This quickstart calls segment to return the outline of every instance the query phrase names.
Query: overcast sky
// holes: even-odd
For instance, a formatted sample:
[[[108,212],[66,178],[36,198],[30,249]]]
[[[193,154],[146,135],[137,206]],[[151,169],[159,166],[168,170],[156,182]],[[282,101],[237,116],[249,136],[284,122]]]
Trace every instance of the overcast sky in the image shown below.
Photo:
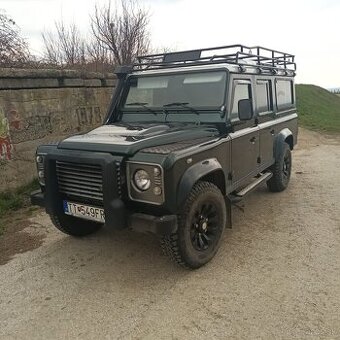
[[[151,17],[150,27],[153,47],[168,47],[178,50],[241,43],[247,45],[259,45],[295,54],[298,68],[297,82],[315,84],[328,88],[340,86],[340,0],[242,0],[238,1],[218,0],[141,0],[142,4],[150,11]],[[23,35],[27,38],[34,53],[41,54],[42,48],[41,31],[53,29],[54,22],[62,19],[66,22],[75,22],[85,34],[89,31],[89,14],[93,12],[95,4],[105,4],[108,0],[0,0],[0,8],[6,11],[17,23],[22,29]]]

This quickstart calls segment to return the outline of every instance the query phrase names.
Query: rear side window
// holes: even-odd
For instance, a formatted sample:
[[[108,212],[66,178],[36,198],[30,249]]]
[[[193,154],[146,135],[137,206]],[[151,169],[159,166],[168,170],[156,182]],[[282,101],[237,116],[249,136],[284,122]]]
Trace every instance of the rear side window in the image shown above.
[[[250,99],[252,98],[251,85],[250,81],[236,80],[235,80],[233,85],[234,85],[233,97],[231,114],[230,119],[233,120],[238,120],[238,102],[243,99]]]
[[[293,90],[293,82],[290,80],[276,80],[276,92],[277,108],[279,109],[283,109],[291,107],[294,103]]]
[[[259,116],[264,115],[269,113],[273,111],[272,89],[270,80],[258,80],[256,83],[256,110]]]

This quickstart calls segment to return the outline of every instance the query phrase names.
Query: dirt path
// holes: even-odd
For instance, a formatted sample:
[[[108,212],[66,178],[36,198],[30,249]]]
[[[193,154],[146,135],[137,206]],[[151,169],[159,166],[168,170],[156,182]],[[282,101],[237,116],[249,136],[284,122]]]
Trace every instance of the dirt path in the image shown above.
[[[281,194],[270,194],[264,186],[249,196],[244,203],[245,212],[234,209],[234,228],[226,231],[224,241],[216,258],[208,266],[192,272],[179,268],[161,255],[156,238],[129,232],[116,233],[107,229],[94,236],[78,240],[65,236],[53,228],[48,218],[42,213],[32,219],[32,227],[24,232],[45,234],[43,245],[32,251],[16,255],[14,259],[0,267],[0,339],[63,339],[67,338],[128,339],[142,338],[151,339],[173,338],[178,339],[274,338],[291,339],[340,339],[340,140],[301,130],[299,147],[294,153],[294,171],[289,189]]]

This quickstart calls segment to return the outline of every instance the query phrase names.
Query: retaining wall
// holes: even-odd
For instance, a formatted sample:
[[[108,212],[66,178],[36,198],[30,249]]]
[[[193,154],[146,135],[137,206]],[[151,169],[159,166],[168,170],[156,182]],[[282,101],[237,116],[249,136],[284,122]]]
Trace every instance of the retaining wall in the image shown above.
[[[116,81],[113,74],[87,73],[76,71],[0,69],[0,192],[12,188],[28,183],[36,176],[34,157],[36,148],[39,144],[61,139],[72,134],[89,130],[101,124],[106,114]]]

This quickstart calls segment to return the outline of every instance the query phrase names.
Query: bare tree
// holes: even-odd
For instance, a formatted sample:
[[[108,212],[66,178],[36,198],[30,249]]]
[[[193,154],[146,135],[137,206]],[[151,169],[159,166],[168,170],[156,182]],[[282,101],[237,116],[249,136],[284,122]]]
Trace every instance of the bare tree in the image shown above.
[[[83,64],[86,62],[86,44],[78,29],[74,23],[66,27],[63,21],[55,23],[56,33],[49,32],[41,33],[44,41],[45,49],[44,56],[47,62],[57,65],[62,65],[71,66]]]
[[[87,44],[87,64],[88,62],[87,68],[90,68],[91,64],[94,68],[94,71],[99,71],[103,72],[112,70],[112,64],[114,64],[112,57],[107,48],[102,42],[94,38],[88,43]]]
[[[45,32],[41,34],[44,42],[44,61],[51,64],[56,65],[62,64],[62,56],[61,51],[59,48],[59,43],[56,39],[55,35],[51,32]]]
[[[12,19],[5,14],[0,12],[0,65],[4,67],[5,66],[19,66],[28,61],[30,56],[27,42],[22,38],[20,34],[20,30],[13,19]]]
[[[140,7],[137,0],[117,0],[115,8],[112,7],[110,2],[102,7],[96,6],[94,15],[91,19],[91,24],[92,32],[97,41],[110,52],[112,59],[115,64],[128,64],[132,63],[137,55],[146,53],[149,49],[150,43],[148,27],[149,21],[149,13],[144,9]]]

